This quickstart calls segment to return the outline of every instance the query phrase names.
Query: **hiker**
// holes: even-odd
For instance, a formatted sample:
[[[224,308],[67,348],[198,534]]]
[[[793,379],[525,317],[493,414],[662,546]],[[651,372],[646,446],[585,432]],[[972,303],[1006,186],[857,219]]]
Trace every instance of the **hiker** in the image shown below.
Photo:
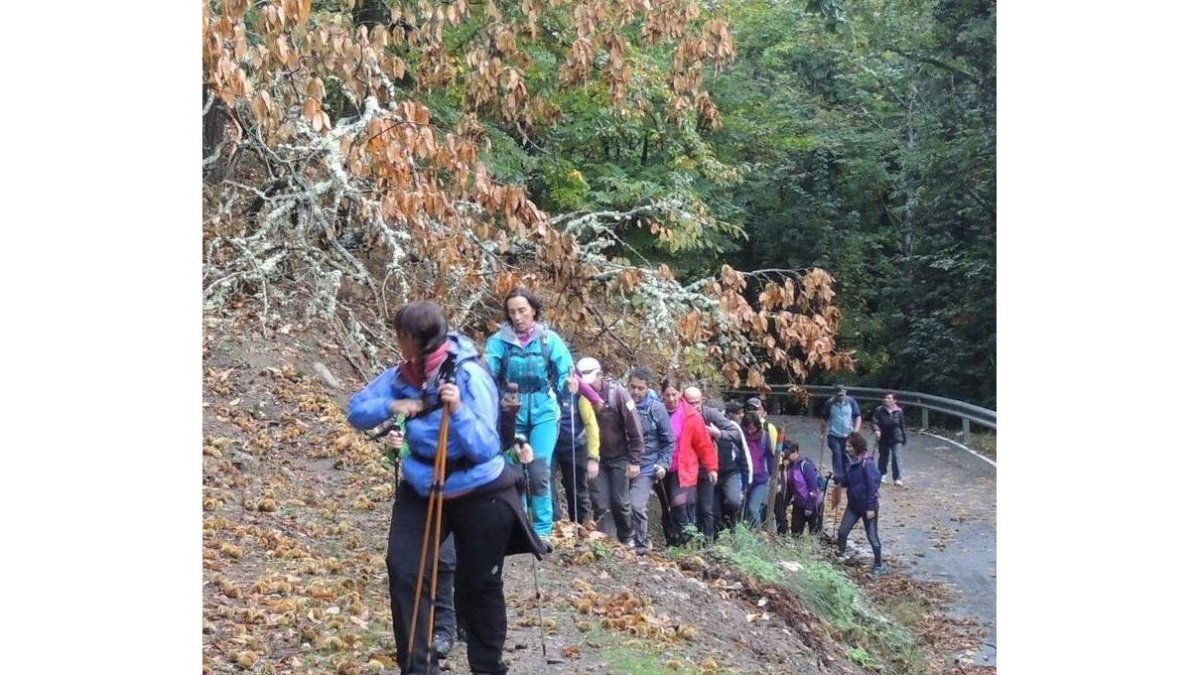
[[[881,544],[878,534],[879,488],[879,471],[869,454],[866,439],[858,432],[853,432],[847,437],[850,455],[844,476],[847,493],[847,503],[837,535],[837,554],[844,556],[848,536],[852,528],[861,518],[874,556],[874,566],[871,573],[877,576],[884,573],[885,569],[882,563]]]
[[[832,455],[833,476],[836,486],[833,501],[836,508],[840,503],[845,484],[844,471],[847,460],[846,447],[847,439],[851,433],[857,433],[861,426],[861,413],[857,401],[848,395],[845,387],[838,385],[835,396],[826,401],[821,411],[820,435],[822,444],[827,445]]]
[[[581,525],[592,517],[588,483],[598,473],[599,445],[599,433],[593,403],[581,393],[579,379],[573,368],[568,380],[569,396],[559,399],[560,412],[559,435],[555,446],[551,472],[552,477],[556,472],[560,475],[566,501],[566,519]],[[563,514],[552,482],[551,490],[553,495],[553,517],[555,521],[561,520]]]
[[[751,411],[744,414],[741,424],[749,454],[749,465],[752,478],[746,491],[745,512],[748,526],[752,529],[759,529],[765,521],[769,483],[776,463],[776,453],[769,434],[764,428],[764,423],[756,412]]]
[[[717,456],[717,473],[710,482],[707,474],[701,474],[697,484],[696,515],[697,525],[704,534],[707,542],[711,544],[715,538],[717,521],[719,516],[715,502],[716,485],[733,470],[729,463],[731,458],[736,463],[738,454],[744,454],[744,445],[739,425],[721,412],[705,404],[707,400],[698,386],[689,386],[684,391],[684,400],[700,413],[715,447]],[[740,509],[741,499],[736,503]],[[740,404],[735,407],[740,411]],[[746,473],[749,479],[747,464]],[[735,410],[731,414],[738,414]],[[731,483],[726,485],[732,487]]]
[[[670,415],[672,428],[676,441],[675,449],[665,479],[653,485],[660,502],[663,528],[668,545],[674,546],[683,545],[686,528],[696,525],[696,488],[701,474],[710,486],[716,484],[718,463],[714,446],[699,412],[685,401],[680,381],[668,375],[662,379],[661,386],[664,407]]]
[[[434,464],[439,448],[439,430],[443,417],[449,413],[441,531],[434,534],[441,540],[453,534],[457,557],[454,581],[456,616],[466,636],[469,667],[476,673],[507,673],[503,658],[507,626],[503,578],[504,556],[517,553],[532,553],[540,559],[543,549],[526,520],[518,491],[520,473],[503,457],[498,429],[498,394],[494,381],[479,360],[472,341],[449,330],[441,307],[431,302],[413,302],[398,311],[393,324],[403,361],[380,374],[349,400],[348,419],[353,427],[365,430],[403,413],[409,452],[400,465],[404,480],[398,484],[393,504],[386,559],[397,662],[403,673],[425,674],[428,648],[426,630],[430,608],[425,592],[415,608],[414,598],[434,477]],[[408,651],[409,627],[416,622],[416,637],[411,655]],[[427,562],[421,578],[431,571]]]
[[[895,486],[902,487],[899,454],[900,448],[907,443],[907,434],[903,409],[896,402],[894,392],[889,391],[884,394],[881,404],[872,411],[872,425],[877,442],[878,458],[878,467],[882,482],[888,471],[889,457],[891,461],[892,479]]]
[[[777,534],[787,534],[787,508],[792,496],[788,487],[787,472],[789,467],[785,466],[783,447],[788,440],[785,432],[776,425],[768,420],[766,409],[762,399],[755,397],[750,397],[746,402],[747,411],[756,413],[762,422],[769,446],[773,449],[775,455],[774,466],[770,469],[777,472],[775,479],[775,492],[773,500],[768,487],[767,503],[774,502],[771,508],[774,514]]]
[[[634,402],[628,391],[618,383],[604,378],[601,365],[595,358],[585,357],[577,365],[581,381],[592,387],[604,402],[596,412],[600,443],[598,472],[590,484],[590,495],[597,529],[617,538],[623,545],[633,547],[634,530],[628,483],[640,473],[643,450],[643,439]]]
[[[750,452],[741,425],[744,414],[744,406],[736,401],[729,401],[725,407],[725,420],[733,425],[737,432],[736,439],[718,438],[716,444],[718,459],[718,480],[714,488],[713,511],[713,537],[721,530],[731,528],[742,517],[748,488],[753,478],[753,469],[750,458]]]
[[[643,452],[640,465],[640,473],[630,481],[630,499],[634,528],[634,546],[637,554],[645,555],[651,548],[648,532],[647,504],[654,483],[662,481],[672,463],[676,442],[671,418],[662,402],[651,396],[650,383],[652,376],[648,368],[638,367],[631,370],[628,389],[635,403],[643,436]]]
[[[439,569],[434,612],[435,630],[432,645],[434,657],[440,661],[446,659],[453,647],[457,624],[453,602],[454,594],[453,582],[456,565],[456,555],[452,533],[441,546],[438,561]],[[395,453],[398,458],[406,455],[405,433],[402,427],[391,426],[385,438],[386,443]],[[397,491],[403,479],[402,475],[397,471]]]
[[[495,377],[500,390],[504,391],[508,383],[517,383],[520,405],[516,418],[516,433],[526,436],[534,452],[534,460],[529,464],[530,480],[529,490],[532,504],[530,516],[536,534],[548,543],[553,521],[553,508],[550,481],[550,465],[559,433],[560,409],[558,399],[571,397],[566,383],[574,362],[564,339],[541,323],[542,303],[528,288],[516,287],[504,297],[505,320],[498,331],[488,338],[485,345],[487,366]]]
[[[793,536],[800,537],[806,525],[811,535],[816,535],[822,530],[824,505],[824,486],[816,465],[807,455],[802,453],[797,443],[787,441],[784,446],[788,464],[787,484],[793,510],[790,525],[790,531]],[[782,534],[787,534],[788,524],[785,522]]]

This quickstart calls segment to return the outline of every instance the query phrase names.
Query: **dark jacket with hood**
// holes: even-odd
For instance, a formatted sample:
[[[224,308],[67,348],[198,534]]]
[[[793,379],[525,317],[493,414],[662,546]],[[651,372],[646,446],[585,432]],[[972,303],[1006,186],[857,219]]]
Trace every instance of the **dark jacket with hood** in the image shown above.
[[[870,454],[866,454],[859,458],[852,458],[846,470],[847,504],[850,509],[860,514],[864,514],[869,511],[878,512],[879,505],[878,492],[881,475]]]
[[[743,476],[743,487],[747,486],[752,478],[751,469],[749,462],[748,451],[742,431],[739,425],[716,409],[706,406],[702,406],[702,412],[706,425],[711,424],[717,427],[720,433],[715,442],[718,458],[718,474],[722,476],[730,473],[737,472]]]
[[[907,444],[907,436],[903,409],[898,407],[895,411],[889,412],[885,406],[879,405],[872,411],[872,424],[878,427],[880,431],[879,443],[883,445]]]

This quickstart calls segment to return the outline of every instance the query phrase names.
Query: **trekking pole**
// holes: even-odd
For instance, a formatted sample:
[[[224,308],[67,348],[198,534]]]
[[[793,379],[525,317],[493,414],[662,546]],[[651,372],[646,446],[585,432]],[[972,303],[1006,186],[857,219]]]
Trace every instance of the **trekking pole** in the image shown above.
[[[444,477],[446,461],[450,415],[443,406],[437,449],[435,453],[433,482],[431,487],[417,575],[413,614],[409,629],[406,670],[411,670],[413,663],[413,652],[425,571],[428,561],[429,543],[433,541],[433,566],[430,590],[429,624],[426,659],[426,666],[429,665],[435,610],[434,595],[435,597],[438,570],[436,562],[440,552],[440,533],[442,516]],[[436,510],[436,532],[432,527]]]
[[[834,509],[834,514],[833,525],[835,534],[840,525],[839,513],[840,511],[840,495],[837,491],[838,489],[836,486],[833,490],[829,490],[829,493],[833,495]],[[832,470],[827,476],[827,485],[832,482],[833,475]]]
[[[435,630],[436,598],[438,580],[442,522],[444,507],[444,487],[448,448],[449,411],[443,407],[443,416],[439,434],[438,452],[435,456],[435,474],[432,494],[436,496],[436,520],[433,532],[432,573],[429,591],[429,612],[425,661],[427,673],[432,660],[432,644]]]
[[[572,398],[571,421],[571,477],[570,481],[572,486],[570,503],[569,507],[572,512],[571,518],[573,523],[578,524],[578,505],[580,496],[578,493],[578,481],[576,465],[576,430],[575,426],[576,408],[579,404],[578,393],[575,393]]]
[[[537,556],[532,556],[532,571],[535,587],[535,604],[538,618],[539,634],[543,656],[547,663],[551,662],[547,654],[545,639],[543,616],[542,615],[540,586]],[[533,497],[531,489],[529,464],[521,462],[521,466],[526,480],[526,492],[525,497],[528,510],[532,513],[533,509]],[[518,433],[515,441],[519,444],[527,444],[527,439]]]

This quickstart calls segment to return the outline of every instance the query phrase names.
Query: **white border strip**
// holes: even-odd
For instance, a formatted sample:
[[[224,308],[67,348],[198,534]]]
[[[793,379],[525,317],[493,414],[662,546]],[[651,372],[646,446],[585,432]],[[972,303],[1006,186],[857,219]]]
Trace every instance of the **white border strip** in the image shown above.
[[[998,468],[996,462],[987,457],[980,454],[972,450],[968,447],[954,440],[931,433],[926,430],[922,430],[918,433],[928,436],[947,442],[964,450],[990,464],[995,468]]]

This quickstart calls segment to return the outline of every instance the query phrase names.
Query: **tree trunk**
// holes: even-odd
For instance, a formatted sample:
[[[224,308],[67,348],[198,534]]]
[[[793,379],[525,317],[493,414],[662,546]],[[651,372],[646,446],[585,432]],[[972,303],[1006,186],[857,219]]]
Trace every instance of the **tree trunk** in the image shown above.
[[[225,138],[226,110],[224,102],[212,92],[208,85],[203,85],[202,104],[209,108],[203,113],[202,138],[202,159],[206,160],[221,151]],[[214,162],[203,164],[203,174],[204,178],[212,178],[218,181],[222,179],[224,171],[224,161],[219,159]]]

